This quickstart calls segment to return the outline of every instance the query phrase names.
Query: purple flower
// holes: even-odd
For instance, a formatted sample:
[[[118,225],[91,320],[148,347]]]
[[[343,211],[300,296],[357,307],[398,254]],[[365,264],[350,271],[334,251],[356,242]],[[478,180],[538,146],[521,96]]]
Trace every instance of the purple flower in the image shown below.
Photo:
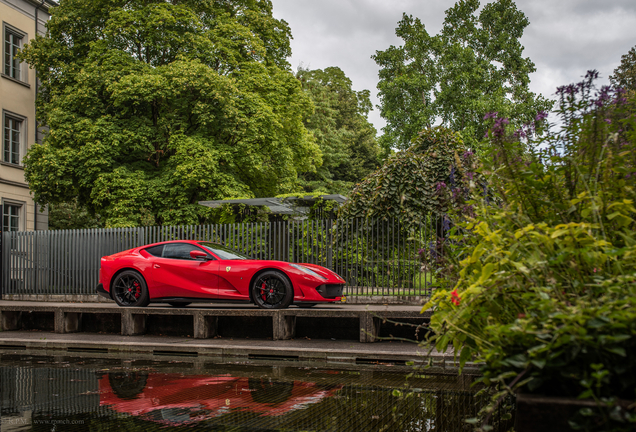
[[[548,115],[547,113],[543,111],[539,111],[536,116],[535,119],[536,122],[540,122],[544,120],[548,117]]]
[[[471,151],[467,151],[462,155],[463,159],[467,159],[475,154]]]
[[[493,119],[498,117],[498,112],[489,112],[484,116],[484,120],[486,120],[492,118],[494,118]]]
[[[436,189],[438,192],[442,189],[447,187],[447,186],[444,182],[440,182],[436,185]]]
[[[450,219],[446,216],[443,217],[443,222],[442,227],[444,231],[446,231],[450,230],[451,226],[450,223]]]
[[[505,136],[505,125],[509,124],[509,120],[506,118],[497,118],[492,128],[493,137],[502,138]]]
[[[612,122],[612,120],[610,119],[606,119],[604,120],[607,124],[611,124]]]
[[[526,131],[522,128],[517,130],[513,133],[513,134],[515,138],[523,139],[527,137],[527,135]]]
[[[597,70],[588,70],[586,74],[585,78],[589,80],[593,80],[598,79],[599,73]]]

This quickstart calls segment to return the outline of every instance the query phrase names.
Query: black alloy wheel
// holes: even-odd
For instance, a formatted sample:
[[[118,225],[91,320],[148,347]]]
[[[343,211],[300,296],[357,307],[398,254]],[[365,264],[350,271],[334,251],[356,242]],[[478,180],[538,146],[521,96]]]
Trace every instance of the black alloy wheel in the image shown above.
[[[170,305],[174,307],[185,307],[192,303],[190,302],[169,302]]]
[[[291,284],[287,278],[279,272],[271,270],[263,273],[257,277],[252,286],[252,298],[257,306],[264,309],[278,309],[287,308],[291,303],[293,299],[293,292]]]
[[[115,372],[111,373],[108,373],[108,377],[109,383],[114,394],[119,398],[125,400],[131,400],[138,399],[139,395],[144,391],[147,381],[148,374],[141,372]]]
[[[112,290],[113,298],[119,306],[146,307],[149,303],[149,295],[146,283],[142,276],[137,272],[133,270],[127,270],[117,275],[112,284]]]

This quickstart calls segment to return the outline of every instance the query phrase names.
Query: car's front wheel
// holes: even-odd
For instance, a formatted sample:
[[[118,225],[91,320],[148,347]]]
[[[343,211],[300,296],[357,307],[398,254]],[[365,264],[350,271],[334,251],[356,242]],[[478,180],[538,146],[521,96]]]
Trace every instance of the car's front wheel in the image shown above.
[[[113,298],[119,306],[130,307],[144,307],[148,305],[150,300],[147,286],[145,281],[141,274],[133,270],[127,270],[117,275],[112,284],[112,288],[111,289]]]
[[[261,273],[254,281],[251,288],[252,292],[252,297],[256,305],[261,308],[268,309],[278,309],[287,308],[291,303],[293,299],[293,290],[290,282],[283,274],[274,270]]]

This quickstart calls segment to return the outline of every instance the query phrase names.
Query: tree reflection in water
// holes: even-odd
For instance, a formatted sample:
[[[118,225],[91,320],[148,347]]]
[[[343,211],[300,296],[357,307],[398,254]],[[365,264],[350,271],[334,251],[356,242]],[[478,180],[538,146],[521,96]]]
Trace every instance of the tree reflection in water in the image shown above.
[[[478,394],[465,377],[432,375],[413,375],[407,380],[408,371],[387,373],[376,370],[330,370],[326,369],[226,364],[215,364],[195,368],[192,363],[146,361],[141,368],[141,362],[106,359],[92,360],[76,358],[39,358],[21,355],[1,355],[2,424],[15,420],[27,422],[32,430],[51,430],[52,422],[65,421],[57,430],[143,430],[188,429],[285,431],[469,431],[473,428],[464,421],[475,416],[488,401],[488,394]],[[506,412],[495,413],[495,431],[507,431],[512,425],[512,420],[502,421]]]

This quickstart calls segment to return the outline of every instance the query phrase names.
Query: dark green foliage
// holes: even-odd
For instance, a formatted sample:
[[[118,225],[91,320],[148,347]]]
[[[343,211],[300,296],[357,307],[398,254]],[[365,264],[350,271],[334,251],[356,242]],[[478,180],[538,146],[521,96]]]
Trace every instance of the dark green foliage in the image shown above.
[[[376,138],[376,130],[367,118],[371,108],[370,95],[368,90],[358,92],[352,89],[352,82],[339,67],[330,67],[323,70],[299,69],[296,75],[302,84],[303,88],[315,106],[315,112],[306,119],[304,123],[309,132],[313,134],[322,153],[323,163],[315,172],[309,172],[301,174],[302,184],[307,192],[319,192],[348,194],[354,184],[364,178],[379,165],[379,148]]]
[[[621,57],[621,64],[614,70],[614,74],[610,78],[611,83],[616,86],[631,90],[636,90],[636,46],[631,48],[629,52]]]
[[[463,194],[448,196],[452,186],[466,191],[472,180],[472,154],[466,150],[460,135],[441,126],[421,132],[410,148],[389,158],[384,165],[355,187],[348,202],[342,207],[339,215],[339,219],[361,218],[387,220],[393,218],[399,219],[401,223],[408,227],[420,226],[424,215],[433,214],[439,216],[445,214],[451,207],[459,205],[463,202]]]
[[[98,215],[91,215],[86,208],[78,205],[76,201],[66,203],[58,203],[49,207],[48,220],[48,229],[53,230],[82,229],[103,228],[104,224],[102,218]]]
[[[558,88],[561,127],[541,134],[540,124],[509,135],[504,119],[495,117],[489,134],[492,153],[485,159],[483,172],[502,200],[501,207],[482,201],[477,209],[477,217],[462,225],[462,232],[453,239],[465,245],[453,291],[438,290],[428,307],[436,307],[431,326],[438,333],[437,348],[443,350],[452,344],[461,362],[476,358],[483,363],[484,383],[497,385],[502,392],[522,390],[533,393],[591,399],[597,403],[598,410],[582,410],[574,422],[585,430],[633,430],[636,412],[619,400],[636,400],[636,224],[636,175],[635,99],[623,91],[605,87],[598,90],[593,86],[598,73],[591,71],[583,82]]]
[[[311,103],[287,65],[290,31],[286,23],[273,18],[271,1],[153,0],[66,0],[52,10],[48,38],[39,37],[22,51],[23,58],[36,68],[44,90],[38,101],[38,111],[50,129],[43,145],[32,147],[25,160],[25,174],[38,203],[55,204],[77,200],[78,204],[105,216],[106,226],[123,226],[200,223],[210,216],[210,210],[197,204],[199,200],[276,195],[296,190],[298,173],[312,171],[320,162],[320,152],[302,122],[311,112]]]
[[[380,67],[380,82],[381,114],[387,121],[382,146],[406,149],[419,131],[440,121],[447,127],[461,132],[468,146],[474,149],[487,130],[482,120],[485,114],[494,111],[511,118],[520,125],[531,121],[536,113],[550,108],[552,103],[539,96],[535,96],[529,89],[529,74],[535,71],[534,62],[522,56],[523,48],[519,41],[529,21],[512,0],[496,0],[480,8],[479,0],[461,0],[448,10],[441,32],[437,35],[430,35],[420,20],[405,13],[396,30],[396,35],[403,40],[403,46],[392,46],[384,51],[378,51],[373,58]]]

